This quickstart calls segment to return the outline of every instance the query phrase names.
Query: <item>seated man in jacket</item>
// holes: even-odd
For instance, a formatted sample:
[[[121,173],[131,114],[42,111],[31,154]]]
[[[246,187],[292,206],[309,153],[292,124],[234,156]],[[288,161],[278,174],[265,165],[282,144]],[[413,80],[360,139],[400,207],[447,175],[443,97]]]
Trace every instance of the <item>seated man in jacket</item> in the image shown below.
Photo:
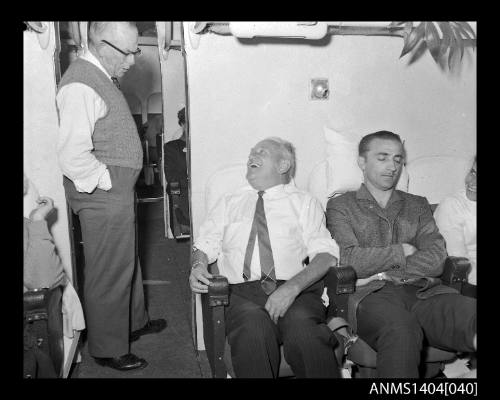
[[[321,280],[331,266],[337,266],[338,247],[326,229],[324,213],[320,204],[314,197],[290,184],[295,167],[295,152],[292,144],[279,138],[268,138],[256,144],[248,158],[246,177],[250,185],[222,197],[202,225],[195,243],[192,270],[189,280],[191,288],[195,293],[207,293],[211,275],[207,270],[207,265],[217,260],[220,273],[228,278],[230,289],[229,305],[225,314],[228,341],[231,347],[232,362],[236,377],[277,377],[280,359],[280,343],[284,346],[284,356],[298,378],[318,377],[329,378],[341,377],[334,353],[335,337],[325,323],[326,310],[321,299],[323,284]],[[311,262],[306,266],[304,261],[308,256]]]
[[[377,377],[392,378],[415,378],[419,376],[418,370],[424,339],[432,346],[452,351],[473,352],[476,347],[476,300],[461,295],[455,290],[442,284],[438,277],[442,274],[446,253],[444,241],[436,226],[429,204],[425,198],[400,191],[395,189],[404,161],[404,149],[399,135],[386,131],[380,131],[364,136],[359,145],[358,164],[364,174],[364,182],[358,190],[330,199],[327,205],[327,226],[340,248],[340,258],[343,265],[351,265],[358,275],[358,287],[349,300],[349,319],[360,338],[377,351]]]
[[[434,214],[437,225],[446,242],[447,251],[450,256],[467,257],[471,264],[471,270],[468,276],[468,281],[464,286],[462,293],[476,298],[477,260],[477,242],[476,237],[477,205],[477,173],[476,158],[474,158],[474,162],[465,179],[465,186],[458,192],[443,199],[438,206]]]

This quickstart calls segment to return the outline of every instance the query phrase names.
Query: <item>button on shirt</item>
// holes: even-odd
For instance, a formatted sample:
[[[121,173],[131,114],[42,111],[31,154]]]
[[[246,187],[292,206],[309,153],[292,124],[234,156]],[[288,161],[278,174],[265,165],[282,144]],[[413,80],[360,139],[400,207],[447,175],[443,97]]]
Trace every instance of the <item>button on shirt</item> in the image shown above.
[[[311,261],[318,253],[328,253],[339,259],[339,248],[326,228],[324,212],[318,200],[291,184],[275,186],[266,190],[263,196],[266,217],[275,266],[276,280],[289,280],[304,268],[303,260],[308,256]],[[223,196],[212,210],[200,228],[199,235],[195,242],[195,247],[204,252],[208,256],[209,264],[217,260],[220,273],[228,278],[229,283],[234,284],[244,282],[242,275],[245,255],[255,211],[258,196],[257,191],[249,185],[234,193]],[[256,242],[252,259],[250,281],[261,279],[261,270],[258,244]]]
[[[96,122],[107,114],[107,106],[101,97],[90,87],[82,83],[75,82],[63,86],[58,92],[56,100],[59,116],[59,133],[57,147],[57,151],[60,167],[64,175],[73,181],[77,191],[90,193],[97,187],[104,190],[108,190],[112,187],[109,172],[105,164],[101,162],[91,153],[94,148],[92,141],[92,136]],[[93,54],[88,50],[80,57],[95,65],[111,79],[111,77]]]

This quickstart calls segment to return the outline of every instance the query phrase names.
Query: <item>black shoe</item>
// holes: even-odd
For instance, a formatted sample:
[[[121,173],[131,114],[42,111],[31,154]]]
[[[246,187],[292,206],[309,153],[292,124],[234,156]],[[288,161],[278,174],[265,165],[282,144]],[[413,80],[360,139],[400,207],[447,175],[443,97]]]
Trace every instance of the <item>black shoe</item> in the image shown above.
[[[94,357],[95,361],[100,365],[109,367],[118,370],[122,371],[126,371],[136,369],[140,369],[145,368],[148,364],[146,360],[139,358],[135,355],[131,353],[129,353],[122,356],[113,358],[102,358]]]
[[[155,320],[151,320],[142,328],[131,332],[130,337],[130,342],[133,342],[137,340],[142,336],[147,334],[158,333],[165,329],[167,325],[167,321],[164,319],[157,319]]]

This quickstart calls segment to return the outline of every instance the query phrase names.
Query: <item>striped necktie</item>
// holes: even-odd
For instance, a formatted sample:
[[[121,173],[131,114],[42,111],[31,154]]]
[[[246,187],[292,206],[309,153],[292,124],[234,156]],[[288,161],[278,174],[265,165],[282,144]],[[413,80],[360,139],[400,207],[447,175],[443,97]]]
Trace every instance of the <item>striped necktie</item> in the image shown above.
[[[260,261],[261,267],[261,284],[264,291],[269,296],[276,288],[276,280],[274,262],[265,213],[263,198],[264,191],[259,191],[254,217],[244,260],[244,266],[243,277],[245,281],[248,281],[250,277],[250,268],[256,237],[258,237]]]

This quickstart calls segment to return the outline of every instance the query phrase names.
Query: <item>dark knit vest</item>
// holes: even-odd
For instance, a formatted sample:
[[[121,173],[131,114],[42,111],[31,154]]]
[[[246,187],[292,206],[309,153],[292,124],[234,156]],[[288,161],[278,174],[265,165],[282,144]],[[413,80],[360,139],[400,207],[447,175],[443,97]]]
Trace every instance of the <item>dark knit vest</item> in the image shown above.
[[[104,164],[137,169],[141,169],[143,164],[143,151],[135,122],[132,116],[127,102],[122,93],[114,84],[106,74],[93,64],[83,59],[76,59],[68,68],[64,74],[58,86],[58,91],[65,85],[77,82],[84,84],[95,90],[105,103],[108,110],[107,114],[96,122],[92,138],[94,148],[92,152],[95,157]]]

